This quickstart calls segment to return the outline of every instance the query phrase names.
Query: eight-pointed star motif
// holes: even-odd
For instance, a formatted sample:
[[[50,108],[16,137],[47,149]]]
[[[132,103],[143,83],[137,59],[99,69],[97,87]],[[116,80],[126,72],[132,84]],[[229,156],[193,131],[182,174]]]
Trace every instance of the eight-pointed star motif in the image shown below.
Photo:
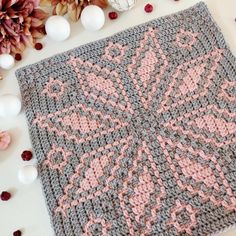
[[[170,167],[174,179],[182,190],[198,196],[203,200],[209,200],[217,206],[221,205],[228,210],[235,208],[235,200],[230,186],[214,156],[206,155],[204,151],[191,146],[187,148],[179,142],[173,141],[174,137],[173,133],[201,143],[201,145],[209,144],[220,147],[236,142],[233,136],[236,131],[235,124],[235,116],[225,109],[220,109],[211,104],[207,109],[191,105],[195,100],[197,105],[201,99],[209,96],[209,90],[212,86],[218,70],[223,53],[222,49],[215,48],[211,51],[179,65],[174,68],[169,68],[168,58],[165,54],[159,41],[157,31],[149,27],[143,35],[133,50],[128,64],[125,68],[112,70],[109,66],[105,67],[98,63],[78,57],[72,56],[67,63],[74,72],[78,81],[78,90],[84,97],[83,103],[71,106],[47,115],[37,115],[33,123],[41,128],[59,135],[71,142],[81,145],[91,145],[91,150],[85,152],[79,156],[79,162],[64,189],[63,195],[59,197],[55,213],[61,213],[66,218],[68,213],[84,203],[107,194],[111,191],[115,192],[131,236],[137,232],[141,235],[149,234],[162,206],[162,202],[167,193],[165,185],[158,170],[156,150],[151,144],[147,134],[152,134],[153,142],[160,144],[160,153]],[[196,222],[195,210],[188,206],[182,205],[179,200],[175,201],[177,207],[172,214],[172,219],[177,220],[178,209],[185,210],[191,215],[192,222],[183,229],[176,222],[172,222],[178,232],[183,231],[190,233]],[[119,57],[119,62],[126,57],[127,46],[110,42],[104,50],[104,58],[109,58],[111,50],[114,55],[113,62]],[[183,35],[190,38],[189,46],[193,46],[197,39],[198,34],[185,31],[181,31],[176,37],[178,42]],[[165,83],[165,88],[157,106],[153,109],[153,101],[161,83]],[[181,50],[191,49],[181,41]],[[171,72],[169,78],[164,77],[168,67]],[[199,189],[199,182],[205,187],[206,193]],[[177,149],[182,152],[180,156],[173,155]],[[124,166],[129,166],[128,172],[124,172]],[[218,185],[222,180],[224,185],[221,189]],[[224,195],[228,200],[219,198],[220,194]],[[201,163],[205,161],[211,162],[211,165]],[[156,134],[160,129],[164,132]],[[214,189],[206,189],[212,185]],[[226,84],[223,89],[228,89]],[[155,127],[159,129],[154,131]]]

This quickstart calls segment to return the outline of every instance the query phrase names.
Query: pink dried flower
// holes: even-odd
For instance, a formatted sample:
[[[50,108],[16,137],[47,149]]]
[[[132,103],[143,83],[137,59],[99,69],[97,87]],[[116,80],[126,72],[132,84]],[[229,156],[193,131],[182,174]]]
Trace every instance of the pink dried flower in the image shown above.
[[[48,15],[44,11],[40,9],[36,9],[39,4],[39,0],[0,0],[0,53],[9,53],[13,54],[20,53],[24,50],[26,46],[33,45],[35,44],[36,39],[42,38],[45,33],[44,25],[44,21]]]
[[[1,131],[0,134],[0,150],[5,150],[9,145],[11,141],[11,138],[8,132],[4,131]]]

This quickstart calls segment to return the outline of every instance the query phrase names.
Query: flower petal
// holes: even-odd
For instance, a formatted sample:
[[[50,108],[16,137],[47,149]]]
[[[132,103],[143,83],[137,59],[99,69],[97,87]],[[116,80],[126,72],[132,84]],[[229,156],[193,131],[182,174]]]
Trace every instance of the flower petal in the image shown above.
[[[0,134],[0,150],[5,150],[9,145],[11,141],[11,138],[9,133],[5,131],[1,131]]]

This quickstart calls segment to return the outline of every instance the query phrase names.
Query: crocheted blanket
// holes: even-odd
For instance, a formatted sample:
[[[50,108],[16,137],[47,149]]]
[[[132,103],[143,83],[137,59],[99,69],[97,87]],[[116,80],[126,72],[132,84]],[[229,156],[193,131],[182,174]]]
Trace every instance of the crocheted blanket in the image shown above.
[[[18,70],[17,75],[19,82],[34,150],[36,154],[43,188],[56,236],[86,236],[90,235],[135,236],[160,235],[164,236],[187,235],[207,235],[221,231],[236,223],[236,61],[226,44],[220,31],[212,19],[205,3],[199,3],[191,8],[169,16],[163,17],[121,32],[111,37],[85,45]]]

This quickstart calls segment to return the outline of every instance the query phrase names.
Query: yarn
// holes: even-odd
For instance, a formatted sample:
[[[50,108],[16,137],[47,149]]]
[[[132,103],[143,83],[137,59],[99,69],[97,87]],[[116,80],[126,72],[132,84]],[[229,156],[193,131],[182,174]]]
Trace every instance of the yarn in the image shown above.
[[[40,176],[55,234],[59,236],[72,235],[131,235],[135,236],[158,235],[166,236],[185,235],[207,235],[216,233],[231,226],[236,223],[236,160],[235,156],[236,144],[236,62],[204,3],[200,3],[184,11],[160,18],[124,31],[105,39],[85,45],[18,70],[16,73],[20,86],[34,151],[38,160]]]

